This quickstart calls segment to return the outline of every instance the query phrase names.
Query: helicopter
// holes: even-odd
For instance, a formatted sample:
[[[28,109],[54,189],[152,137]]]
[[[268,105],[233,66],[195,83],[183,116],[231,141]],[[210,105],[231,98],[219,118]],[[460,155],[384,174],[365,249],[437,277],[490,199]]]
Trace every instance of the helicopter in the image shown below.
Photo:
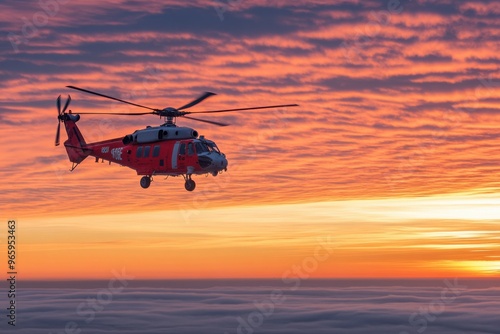
[[[176,119],[180,117],[220,126],[228,126],[229,124],[187,116],[193,114],[221,113],[298,106],[297,104],[290,104],[192,112],[186,110],[217,94],[210,92],[206,92],[190,102],[178,108],[168,107],[161,109],[145,106],[93,91],[73,86],[65,87],[149,110],[148,112],[126,113],[94,112],[66,112],[71,101],[70,94],[61,110],[61,95],[57,98],[58,120],[55,141],[55,147],[60,144],[60,129],[63,122],[68,138],[64,144],[69,159],[72,164],[71,172],[84,160],[89,156],[95,157],[95,162],[106,161],[128,167],[136,171],[138,176],[142,176],[140,182],[141,188],[148,189],[154,175],[173,176],[182,176],[185,181],[185,190],[192,191],[197,187],[192,175],[217,175],[227,171],[228,161],[225,154],[221,152],[215,142],[199,135],[195,129],[176,125]],[[125,116],[137,116],[150,114],[159,116],[164,119],[164,123],[159,126],[148,126],[121,137],[92,143],[87,143],[76,124],[83,114]]]

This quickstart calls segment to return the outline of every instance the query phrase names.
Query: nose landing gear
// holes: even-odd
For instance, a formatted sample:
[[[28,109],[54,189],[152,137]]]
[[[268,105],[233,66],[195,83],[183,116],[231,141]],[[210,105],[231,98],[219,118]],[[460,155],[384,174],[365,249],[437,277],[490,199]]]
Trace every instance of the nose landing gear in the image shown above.
[[[151,182],[151,177],[149,176],[143,176],[140,181],[140,183],[141,187],[145,189],[149,187]]]
[[[196,185],[195,181],[191,179],[191,174],[186,174],[188,175],[183,175],[185,180],[185,189],[188,191],[193,191],[195,189]]]
[[[196,185],[195,181],[194,180],[193,181],[190,177],[186,179],[185,185],[185,189],[188,191],[193,191],[195,189]]]

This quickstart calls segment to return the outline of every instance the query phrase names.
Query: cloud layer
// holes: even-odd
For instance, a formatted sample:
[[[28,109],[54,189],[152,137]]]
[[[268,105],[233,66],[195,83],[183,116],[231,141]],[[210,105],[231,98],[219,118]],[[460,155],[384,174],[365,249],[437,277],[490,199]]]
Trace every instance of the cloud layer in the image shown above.
[[[500,292],[495,281],[449,280],[382,281],[378,280],[342,281],[302,281],[301,286],[295,289],[293,284],[280,281],[158,281],[154,282],[132,281],[120,292],[107,296],[109,282],[99,281],[88,283],[26,283],[29,287],[23,287],[18,310],[18,324],[12,333],[21,334],[63,333],[65,327],[98,334],[115,333],[174,333],[191,334],[203,332],[208,334],[233,333],[343,333],[354,334],[377,333],[438,333],[442,334],[475,333],[497,333],[499,325],[498,312]]]

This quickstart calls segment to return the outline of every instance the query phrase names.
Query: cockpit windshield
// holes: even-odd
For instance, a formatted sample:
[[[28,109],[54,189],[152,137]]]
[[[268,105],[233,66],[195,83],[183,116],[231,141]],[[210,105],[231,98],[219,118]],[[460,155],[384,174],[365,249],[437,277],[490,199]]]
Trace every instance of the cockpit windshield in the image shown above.
[[[220,151],[215,143],[210,141],[197,141],[196,143],[195,141],[196,150],[197,154],[201,154],[207,152],[215,152],[220,154]]]

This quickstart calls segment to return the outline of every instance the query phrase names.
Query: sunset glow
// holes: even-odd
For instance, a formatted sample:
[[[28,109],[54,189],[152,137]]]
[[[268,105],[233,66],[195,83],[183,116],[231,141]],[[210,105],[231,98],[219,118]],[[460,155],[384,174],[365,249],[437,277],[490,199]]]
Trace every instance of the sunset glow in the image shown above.
[[[125,269],[137,278],[282,278],[302,269],[310,278],[371,277],[497,277],[500,271],[500,148],[499,5],[493,1],[404,1],[390,10],[387,1],[237,1],[220,9],[215,1],[150,1],[139,6],[136,1],[90,1],[53,6],[53,14],[30,35],[24,25],[36,19],[35,14],[45,12],[37,1],[5,1],[0,4],[0,55],[1,91],[0,130],[2,195],[0,206],[2,220],[15,219],[19,222],[19,259],[24,279],[108,279],[112,270]],[[155,108],[179,107],[208,90],[218,94],[194,107],[193,111],[298,103],[300,107],[210,115],[205,119],[232,124],[226,128],[179,118],[177,124],[192,127],[216,143],[229,160],[228,171],[215,177],[196,176],[196,191],[187,193],[181,177],[155,177],[150,189],[141,189],[135,170],[87,159],[72,172],[64,147],[53,147],[57,121],[56,97],[71,94],[71,112],[142,112],[137,108],[67,89],[66,85],[76,85]],[[148,125],[160,125],[161,119],[151,115],[132,117],[82,115],[78,125],[87,142],[122,137]]]

